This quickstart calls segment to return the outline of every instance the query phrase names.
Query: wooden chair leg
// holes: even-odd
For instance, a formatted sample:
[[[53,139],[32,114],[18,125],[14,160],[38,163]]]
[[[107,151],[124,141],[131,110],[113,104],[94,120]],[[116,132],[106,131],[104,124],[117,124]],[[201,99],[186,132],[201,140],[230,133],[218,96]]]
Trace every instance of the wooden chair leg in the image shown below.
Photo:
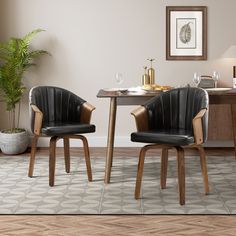
[[[145,156],[147,150],[146,147],[143,147],[140,152],[139,159],[137,174],[136,180],[135,195],[135,199],[138,199],[140,196],[140,192],[142,179],[143,171]]]
[[[206,164],[205,151],[203,147],[202,146],[198,146],[198,148],[200,155],[200,159],[202,174],[204,182],[205,193],[206,195],[209,194],[209,188],[208,179],[207,168]]]
[[[184,205],[185,203],[185,170],[184,153],[184,149],[180,147],[176,147],[177,153],[178,171],[178,177],[179,195],[179,201],[180,205]]]
[[[70,149],[69,144],[69,139],[68,137],[64,137],[63,139],[64,147],[64,153],[65,167],[66,173],[70,173],[70,152],[69,147]]]
[[[54,186],[55,172],[56,156],[56,143],[58,139],[58,138],[59,137],[55,136],[50,139],[50,147],[49,152],[50,150],[49,159],[49,184],[51,187]]]
[[[82,136],[81,137],[81,138],[83,142],[85,156],[85,160],[87,169],[87,174],[89,182],[90,181],[92,181],[92,173],[90,160],[90,156],[88,144],[86,137]]]
[[[31,149],[30,160],[29,165],[28,176],[31,177],[33,176],[34,167],[35,159],[36,150],[37,146],[38,136],[35,135],[32,140]]]
[[[162,149],[161,162],[161,174],[160,183],[161,189],[165,189],[166,187],[167,170],[168,164],[168,149],[164,148]]]

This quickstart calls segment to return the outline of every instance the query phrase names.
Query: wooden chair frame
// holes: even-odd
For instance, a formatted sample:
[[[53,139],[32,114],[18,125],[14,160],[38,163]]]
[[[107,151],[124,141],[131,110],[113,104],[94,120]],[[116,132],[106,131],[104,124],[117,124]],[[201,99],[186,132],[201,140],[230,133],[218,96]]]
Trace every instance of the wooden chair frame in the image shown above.
[[[56,152],[56,144],[59,139],[63,139],[64,148],[65,170],[68,174],[70,171],[70,160],[69,139],[81,139],[83,143],[85,158],[86,165],[87,169],[88,180],[92,182],[92,174],[90,161],[90,157],[87,139],[83,135],[79,135],[75,134],[76,135],[71,135],[53,136],[50,138],[49,157],[49,185],[54,187],[55,177]],[[32,144],[30,158],[28,174],[29,177],[32,177],[33,175],[37,142],[39,138],[45,136],[41,134],[41,130],[43,118],[43,114],[40,110],[36,105],[31,104],[32,109],[35,114],[34,127],[34,135],[32,140]],[[82,104],[81,117],[81,123],[90,124],[92,111],[96,108],[87,102]]]
[[[203,109],[193,118],[193,124],[194,138],[195,144],[183,147],[179,146],[163,145],[158,144],[148,145],[144,146],[141,150],[139,156],[139,161],[136,182],[135,193],[135,197],[137,200],[140,196],[141,183],[142,179],[144,163],[146,152],[151,149],[155,149],[159,148],[162,149],[161,160],[161,172],[160,183],[161,189],[165,189],[166,187],[167,170],[168,164],[168,149],[174,148],[177,152],[178,174],[179,198],[179,203],[184,206],[185,202],[185,169],[184,152],[184,148],[195,148],[199,151],[200,157],[200,161],[205,190],[205,194],[209,194],[209,188],[207,170],[205,154],[204,148],[202,147],[203,141],[203,134],[202,119],[205,113],[208,112],[207,109]],[[131,114],[135,117],[137,132],[148,131],[148,116],[146,108],[141,106],[134,110]]]

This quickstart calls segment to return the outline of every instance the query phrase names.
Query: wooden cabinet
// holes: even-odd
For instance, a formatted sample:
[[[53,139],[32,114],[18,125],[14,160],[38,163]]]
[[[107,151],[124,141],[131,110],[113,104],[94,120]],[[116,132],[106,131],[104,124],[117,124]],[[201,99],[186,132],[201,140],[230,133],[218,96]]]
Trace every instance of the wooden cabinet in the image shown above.
[[[229,140],[233,140],[233,131],[232,122],[231,105],[210,105],[209,110],[209,116],[208,135],[208,139],[209,141],[220,140],[228,141]]]

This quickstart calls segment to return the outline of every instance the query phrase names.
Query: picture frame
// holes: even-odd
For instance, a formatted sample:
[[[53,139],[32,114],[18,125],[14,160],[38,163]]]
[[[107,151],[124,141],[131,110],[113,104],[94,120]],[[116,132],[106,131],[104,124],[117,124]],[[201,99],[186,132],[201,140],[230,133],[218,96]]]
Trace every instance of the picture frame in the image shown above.
[[[207,6],[167,6],[166,9],[166,60],[207,60]]]

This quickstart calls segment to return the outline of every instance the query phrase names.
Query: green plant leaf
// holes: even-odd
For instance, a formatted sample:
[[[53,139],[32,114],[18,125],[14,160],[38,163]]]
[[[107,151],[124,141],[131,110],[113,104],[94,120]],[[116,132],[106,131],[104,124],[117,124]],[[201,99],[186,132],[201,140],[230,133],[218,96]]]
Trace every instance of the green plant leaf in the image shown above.
[[[30,43],[33,38],[40,32],[45,31],[41,29],[36,29],[26,35],[22,38],[10,38],[6,43],[0,43],[0,99],[6,103],[6,110],[10,112],[15,116],[15,112],[16,104],[19,103],[23,94],[26,89],[22,82],[22,78],[26,70],[30,67],[35,65],[34,59],[42,55],[46,54],[51,55],[47,51],[43,50],[30,50]],[[14,129],[14,122],[10,125],[11,129]],[[12,120],[16,120],[14,116]]]
[[[27,44],[29,44],[34,37],[39,33],[44,31],[46,30],[41,29],[38,29],[34,30],[27,34],[23,39],[23,41]]]

